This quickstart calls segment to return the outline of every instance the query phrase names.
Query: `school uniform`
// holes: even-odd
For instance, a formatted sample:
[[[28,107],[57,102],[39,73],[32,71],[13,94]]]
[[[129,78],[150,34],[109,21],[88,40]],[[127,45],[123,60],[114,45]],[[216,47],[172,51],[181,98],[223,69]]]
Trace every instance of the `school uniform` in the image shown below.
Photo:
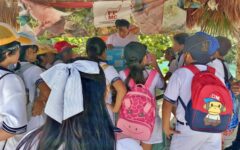
[[[175,71],[183,66],[184,66],[184,61],[185,57],[184,59],[185,55],[182,53],[184,52],[180,52],[176,55],[176,59],[173,60],[170,64],[169,70],[171,73],[175,72]]]
[[[184,67],[184,60],[185,54],[184,56],[183,52],[179,52],[177,55],[176,61],[177,59],[176,64],[177,62],[177,69],[182,67],[183,65]]]
[[[171,143],[170,150],[221,150],[221,133],[208,133],[195,131],[191,130],[187,123],[185,119],[185,111],[182,105],[178,102],[178,98],[181,97],[186,106],[188,104],[191,98],[191,89],[192,79],[194,75],[191,71],[185,68],[181,68],[174,72],[174,73],[170,79],[166,90],[164,94],[164,99],[172,104],[177,106],[176,115],[177,122],[176,129],[178,131],[180,131],[180,134],[174,134]],[[206,70],[208,68],[204,65],[196,65],[196,67],[202,71]],[[223,83],[224,83],[223,79],[220,78]]]
[[[111,87],[115,81],[116,82],[117,80],[121,80],[121,78],[120,78],[118,73],[114,67],[109,65],[108,66],[106,62],[100,62],[100,66],[101,66],[104,72],[106,79],[107,90],[105,94],[105,100],[106,104],[108,104],[112,105],[113,100],[112,99],[112,91]],[[109,108],[108,110],[110,117],[114,124],[115,124],[114,114]]]
[[[141,141],[144,143],[149,144],[153,144],[162,143],[162,128],[160,116],[156,113],[154,129],[153,128],[153,132],[150,139],[147,141]],[[157,75],[156,75],[153,81],[151,86],[150,87],[150,91],[153,96],[156,96],[156,89],[160,89],[164,87],[164,82],[161,78],[159,74]],[[125,71],[122,71],[118,74],[120,74],[121,79],[125,82],[127,78],[124,72]],[[148,76],[151,71],[151,70],[148,69],[144,71],[144,76],[146,80]],[[156,112],[158,112],[158,109],[160,108],[157,108]]]
[[[40,76],[40,75],[43,71],[41,68],[28,62],[21,62],[20,64],[22,69],[25,68],[19,75],[21,76],[24,82],[26,89],[28,103],[27,104],[27,112],[29,123],[28,121],[27,131],[30,131],[34,129],[39,127],[44,124],[46,118],[44,114],[42,115],[33,117],[32,115],[32,111],[34,103],[34,102],[39,95],[39,92],[37,88],[40,83],[43,82],[43,81]],[[27,66],[29,67],[26,67]]]
[[[108,44],[110,44],[114,46],[115,47],[124,47],[131,42],[137,42],[138,40],[137,41],[137,36],[131,33],[130,33],[124,38],[120,37],[118,33],[113,33],[115,34],[110,35],[107,41],[105,42]]]
[[[53,64],[52,66],[54,66],[61,63],[65,63],[61,60],[56,60]]]
[[[171,73],[175,73],[173,72],[177,70],[177,64],[176,66],[177,62],[177,61],[178,60],[174,59],[169,63],[169,72]]]
[[[221,78],[224,79],[225,77],[224,67],[222,62],[224,62],[225,65],[227,69],[228,73],[229,80],[232,80],[233,78],[233,77],[230,72],[228,66],[228,64],[222,60],[218,59],[216,59],[212,60],[212,61],[208,63],[208,65],[216,69],[216,75]]]
[[[123,139],[117,140],[116,145],[116,150],[142,150],[142,148],[139,141],[129,138],[125,138]]]
[[[22,136],[23,133],[26,132],[27,124],[26,103],[26,98],[25,89],[24,85],[22,81],[18,76],[6,69],[0,67],[0,120],[0,128],[7,132],[15,135],[15,136],[5,141],[0,141],[0,149],[3,150],[14,150]]]

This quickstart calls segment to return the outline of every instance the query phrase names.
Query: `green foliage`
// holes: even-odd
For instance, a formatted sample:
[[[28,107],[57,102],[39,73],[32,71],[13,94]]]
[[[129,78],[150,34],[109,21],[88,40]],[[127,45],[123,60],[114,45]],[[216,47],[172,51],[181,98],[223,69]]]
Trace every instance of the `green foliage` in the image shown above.
[[[235,64],[236,63],[237,49],[237,45],[233,45],[232,49],[231,49],[227,55],[226,55],[224,59],[225,59],[225,61],[231,64]]]
[[[75,23],[79,29],[82,36],[83,35],[94,36],[96,32],[96,28],[94,27],[93,20],[94,20],[92,10],[90,9],[77,9],[77,11],[76,11],[70,15],[66,18],[67,20]]]
[[[164,52],[167,48],[172,46],[172,42],[170,36],[166,35],[140,35],[139,37],[139,41],[144,44],[147,45],[149,52],[154,53],[157,57],[160,64],[164,59],[163,58]]]
[[[149,52],[153,53],[156,55],[160,62],[164,59],[162,58],[165,50],[172,45],[171,39],[169,36],[165,35],[140,35],[139,38],[139,42],[140,42],[147,45],[148,47]],[[75,49],[75,52],[81,55],[85,55],[85,48],[88,37],[55,37],[57,38],[52,38],[51,41],[52,44],[57,43],[55,42],[64,40],[69,42],[70,43],[78,46],[79,47]],[[42,39],[40,40],[45,42],[43,43],[49,43],[44,39]]]

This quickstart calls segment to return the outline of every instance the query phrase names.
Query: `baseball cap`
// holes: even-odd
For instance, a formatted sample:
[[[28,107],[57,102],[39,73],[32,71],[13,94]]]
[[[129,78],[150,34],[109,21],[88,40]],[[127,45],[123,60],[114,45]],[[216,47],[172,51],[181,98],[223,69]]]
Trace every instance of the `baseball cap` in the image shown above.
[[[127,45],[126,46],[124,49],[124,56],[128,66],[129,65],[130,65],[134,63],[139,63],[144,57],[147,53],[147,46],[142,44],[138,42],[132,42]]]
[[[17,33],[14,28],[13,28],[9,25],[5,23],[1,22],[0,23],[0,46],[2,46],[18,40],[19,37]]]
[[[66,48],[73,48],[78,47],[76,45],[72,45],[66,41],[60,41],[56,43],[55,43],[54,47],[57,51],[59,53],[63,52]]]
[[[209,47],[209,51],[208,52],[211,57],[215,52],[217,52],[220,46],[218,40],[214,37],[204,32],[198,32],[195,34],[200,35],[201,35],[205,37],[210,43]]]
[[[215,38],[218,40],[220,46],[218,50],[221,56],[225,56],[229,51],[232,47],[231,41],[227,38],[222,36],[219,36]]]
[[[208,63],[211,59],[210,60],[210,55],[208,54],[210,45],[210,41],[203,35],[196,34],[194,35],[189,37],[186,41],[184,49],[184,52],[189,52],[193,58],[193,59],[197,61],[197,63],[201,63],[204,64]]]
[[[39,48],[37,55],[41,55],[49,53],[57,54],[57,52],[58,51],[54,50],[54,48],[48,45],[39,45],[38,44]]]

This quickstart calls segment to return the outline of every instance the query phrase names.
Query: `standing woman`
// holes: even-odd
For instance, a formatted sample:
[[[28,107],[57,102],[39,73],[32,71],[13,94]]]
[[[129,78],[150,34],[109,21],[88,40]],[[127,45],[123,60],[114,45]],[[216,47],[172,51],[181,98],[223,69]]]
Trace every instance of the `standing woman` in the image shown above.
[[[23,80],[26,88],[27,98],[27,109],[28,117],[29,123],[28,121],[27,131],[31,131],[31,130],[39,127],[44,124],[45,120],[45,117],[43,113],[43,110],[47,101],[49,93],[49,88],[41,78],[40,75],[43,71],[41,68],[34,64],[36,61],[37,54],[38,50],[38,47],[35,42],[33,36],[30,35],[26,33],[20,33],[20,37],[19,42],[21,43],[20,58],[20,63],[17,65],[16,72]]]
[[[22,133],[26,132],[27,124],[26,103],[25,90],[24,85],[20,77],[19,77],[12,72],[7,69],[9,65],[17,64],[19,56],[20,44],[17,40],[17,34],[11,27],[4,23],[0,23],[0,150],[12,150],[16,148],[19,139]]]
[[[112,66],[107,65],[106,60],[106,45],[103,40],[97,37],[93,37],[93,38],[88,39],[86,47],[86,49],[88,57],[89,58],[92,60],[98,61],[104,72],[106,78],[106,82],[107,88],[105,95],[105,101],[108,107],[108,110],[111,118],[115,123],[114,117],[114,113],[117,113],[119,110],[120,109],[123,98],[125,95],[127,90],[119,75],[115,68]],[[116,91],[116,100],[114,105],[113,106],[112,93],[113,92],[111,88],[112,86]]]

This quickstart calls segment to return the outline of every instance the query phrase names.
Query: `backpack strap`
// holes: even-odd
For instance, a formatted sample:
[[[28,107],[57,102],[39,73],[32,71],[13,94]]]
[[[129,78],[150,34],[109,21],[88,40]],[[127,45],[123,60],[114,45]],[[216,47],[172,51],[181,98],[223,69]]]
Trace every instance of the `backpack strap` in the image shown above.
[[[194,65],[190,65],[182,67],[183,68],[189,69],[194,75],[195,75],[200,72],[202,72]],[[215,74],[215,69],[213,67],[207,66],[207,71],[213,74]]]
[[[186,111],[187,107],[180,96],[179,95],[178,100],[181,104],[183,107],[186,113]]]
[[[215,74],[216,70],[212,67],[211,66],[207,66],[207,71],[213,74]]]
[[[155,77],[157,74],[158,73],[157,70],[153,69],[154,70],[150,70],[152,71],[150,72],[147,80],[145,84],[145,86],[149,89],[151,87],[152,83],[155,78]]]
[[[224,77],[225,83],[229,82],[229,77],[228,70],[223,60],[221,60],[224,70]]]
[[[4,75],[0,77],[0,80],[6,76],[10,74],[13,74],[11,73],[8,73],[4,74]]]
[[[187,65],[189,66],[185,66],[181,68],[185,68],[191,71],[194,75],[200,72],[202,72],[194,65]]]

